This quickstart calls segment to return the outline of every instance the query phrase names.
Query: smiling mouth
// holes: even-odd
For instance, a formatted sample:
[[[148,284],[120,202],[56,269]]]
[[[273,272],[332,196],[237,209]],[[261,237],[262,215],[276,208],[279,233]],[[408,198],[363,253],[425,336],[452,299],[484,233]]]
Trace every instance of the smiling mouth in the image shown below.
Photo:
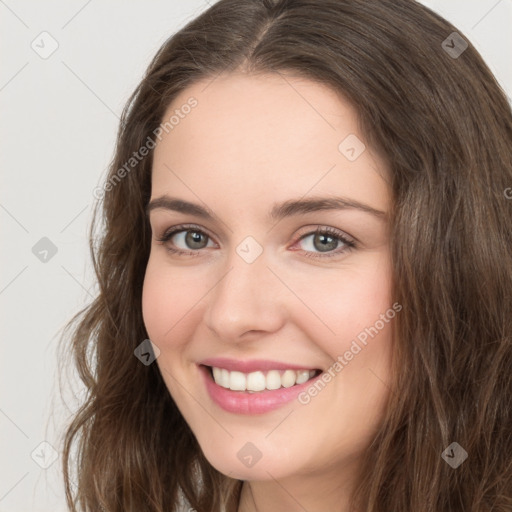
[[[302,384],[318,376],[323,371],[319,369],[311,370],[278,370],[258,371],[247,373],[236,371],[230,371],[224,368],[214,367],[203,365],[207,370],[212,380],[221,387],[234,391],[253,393],[269,391],[291,387]]]

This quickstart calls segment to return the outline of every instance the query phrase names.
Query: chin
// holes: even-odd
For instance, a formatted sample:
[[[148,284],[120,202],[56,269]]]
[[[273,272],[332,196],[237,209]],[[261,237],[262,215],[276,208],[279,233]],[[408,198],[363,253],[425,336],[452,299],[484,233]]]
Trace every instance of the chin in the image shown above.
[[[258,455],[257,449],[248,442],[238,443],[234,441],[231,447],[217,445],[209,449],[203,450],[205,457],[211,465],[221,473],[232,478],[242,480],[248,480],[267,481],[288,476],[291,469],[297,470],[297,462],[287,463],[285,458],[274,448],[268,449],[271,453],[265,455],[264,450],[260,450]]]

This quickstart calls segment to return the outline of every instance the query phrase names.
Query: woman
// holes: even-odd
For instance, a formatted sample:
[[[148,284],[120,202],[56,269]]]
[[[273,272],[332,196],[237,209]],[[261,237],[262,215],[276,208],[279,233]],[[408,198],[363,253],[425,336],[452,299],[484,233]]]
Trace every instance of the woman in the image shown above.
[[[452,25],[412,0],[359,1],[355,0],[221,0],[163,44],[124,111],[109,177],[101,191],[104,224],[100,245],[92,250],[101,293],[76,319],[72,348],[80,374],[89,390],[88,399],[66,431],[64,462],[69,509],[120,511],[394,511],[507,511],[512,509],[511,423],[512,385],[508,372],[512,359],[512,204],[506,195],[512,183],[512,113],[505,95],[473,46]],[[70,486],[73,443],[77,442],[75,497]]]

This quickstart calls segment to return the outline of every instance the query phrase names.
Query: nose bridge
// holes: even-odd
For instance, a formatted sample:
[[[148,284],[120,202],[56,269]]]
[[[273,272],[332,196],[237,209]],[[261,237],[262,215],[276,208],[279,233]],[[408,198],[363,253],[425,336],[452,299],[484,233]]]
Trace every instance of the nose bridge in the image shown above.
[[[277,294],[275,288],[280,284],[267,266],[268,261],[261,245],[247,237],[231,253],[226,261],[224,275],[208,296],[208,304],[204,319],[209,328],[216,332],[220,338],[235,339],[250,330],[267,331],[277,330],[280,322],[280,309],[276,303]]]

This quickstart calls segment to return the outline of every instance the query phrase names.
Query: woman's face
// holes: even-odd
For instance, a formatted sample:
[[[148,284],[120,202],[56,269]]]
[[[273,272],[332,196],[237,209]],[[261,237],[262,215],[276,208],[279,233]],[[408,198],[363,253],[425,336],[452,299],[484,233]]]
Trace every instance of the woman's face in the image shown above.
[[[330,472],[338,477],[350,468],[350,473],[380,423],[389,393],[392,319],[400,308],[390,297],[391,273],[387,215],[391,205],[384,163],[364,143],[353,107],[328,88],[306,79],[270,75],[257,77],[236,73],[197,83],[182,93],[167,111],[164,121],[176,116],[155,147],[149,215],[153,237],[143,290],[143,316],[149,337],[161,352],[156,361],[170,393],[211,464],[221,472],[237,479],[258,481],[322,475],[323,483]],[[157,241],[176,226],[180,226],[164,243]],[[193,108],[183,107],[192,96],[197,102]],[[219,383],[213,381],[209,367],[215,367]],[[317,374],[322,373],[299,385],[293,383]]]

